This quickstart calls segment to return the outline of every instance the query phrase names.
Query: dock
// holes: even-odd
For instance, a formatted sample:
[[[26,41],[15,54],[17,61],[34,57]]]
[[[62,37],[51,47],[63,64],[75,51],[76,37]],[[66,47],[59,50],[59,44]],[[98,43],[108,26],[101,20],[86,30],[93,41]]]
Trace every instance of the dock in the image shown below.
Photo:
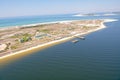
[[[76,43],[78,42],[78,40],[74,40],[71,42]]]
[[[81,36],[76,36],[74,37],[78,38],[82,40],[85,40],[85,37]]]

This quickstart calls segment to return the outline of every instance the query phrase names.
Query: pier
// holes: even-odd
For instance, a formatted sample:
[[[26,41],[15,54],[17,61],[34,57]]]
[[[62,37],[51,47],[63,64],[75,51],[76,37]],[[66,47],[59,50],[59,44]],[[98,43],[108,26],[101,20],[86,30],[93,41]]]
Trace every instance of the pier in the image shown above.
[[[73,36],[82,40],[85,40],[85,37],[83,36]]]

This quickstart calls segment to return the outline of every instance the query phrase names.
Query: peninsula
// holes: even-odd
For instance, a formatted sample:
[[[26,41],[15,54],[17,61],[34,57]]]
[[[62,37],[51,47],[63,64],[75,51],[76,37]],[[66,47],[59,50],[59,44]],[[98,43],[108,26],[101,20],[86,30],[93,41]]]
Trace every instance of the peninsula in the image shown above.
[[[14,55],[22,53],[27,51],[32,50],[36,48],[40,48],[44,46],[48,46],[59,42],[68,40],[74,38],[76,36],[80,36],[99,30],[105,28],[104,24],[102,23],[106,22],[111,21],[113,20],[76,20],[72,21],[63,21],[52,23],[42,24],[30,25],[18,27],[16,27],[5,29],[1,29],[0,32],[0,59],[1,59]]]

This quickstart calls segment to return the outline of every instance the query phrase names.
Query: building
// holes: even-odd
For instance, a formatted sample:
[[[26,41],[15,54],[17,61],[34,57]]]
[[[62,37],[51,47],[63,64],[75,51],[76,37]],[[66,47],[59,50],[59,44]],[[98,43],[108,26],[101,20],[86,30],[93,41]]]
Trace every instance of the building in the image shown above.
[[[36,32],[35,37],[35,39],[40,39],[46,36],[49,36],[45,33],[40,32]]]
[[[0,44],[0,52],[6,50],[7,46],[6,44]]]

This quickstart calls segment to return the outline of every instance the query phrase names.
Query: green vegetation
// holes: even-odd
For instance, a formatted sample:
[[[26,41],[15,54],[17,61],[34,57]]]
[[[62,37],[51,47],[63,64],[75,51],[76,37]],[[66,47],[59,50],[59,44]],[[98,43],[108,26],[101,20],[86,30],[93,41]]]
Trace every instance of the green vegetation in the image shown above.
[[[44,30],[41,30],[41,32],[47,33],[51,30],[46,29],[42,29]]]
[[[27,33],[23,34],[16,34],[10,38],[19,38],[19,41],[22,43],[32,40],[31,36],[32,38],[32,35],[30,34]]]
[[[17,45],[13,45],[12,44],[11,49],[17,49],[19,47]]]
[[[68,27],[68,30],[74,30],[76,28],[72,27]]]
[[[36,32],[38,32],[49,33],[51,31],[48,29],[42,29],[40,30],[36,30]]]
[[[88,26],[83,26],[83,29],[87,30],[91,28]]]
[[[27,33],[23,34],[20,40],[21,44],[22,43],[32,40],[31,35]]]
[[[11,36],[11,38],[21,38],[25,36],[27,37],[31,37],[33,35],[26,33],[24,34],[20,33],[18,34],[13,35],[15,36]]]
[[[33,35],[26,33],[21,36],[27,37],[31,37]]]
[[[27,33],[26,33],[24,34],[16,34],[13,36],[10,37],[13,38],[19,38],[19,41],[22,43],[32,40],[31,36],[32,38],[32,35]],[[13,48],[15,47],[14,45]]]
[[[9,45],[11,49],[15,49],[19,48],[20,44],[19,42],[14,43],[16,44],[11,44]]]

